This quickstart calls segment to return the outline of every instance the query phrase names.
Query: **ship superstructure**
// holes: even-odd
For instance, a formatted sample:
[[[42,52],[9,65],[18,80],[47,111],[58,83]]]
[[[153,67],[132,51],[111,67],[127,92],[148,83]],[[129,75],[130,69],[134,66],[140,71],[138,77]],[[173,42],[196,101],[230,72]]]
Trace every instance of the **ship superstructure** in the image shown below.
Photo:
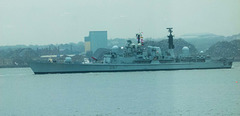
[[[167,28],[170,34],[168,36],[168,51],[162,51],[160,47],[152,46],[144,46],[143,38],[141,33],[136,33],[137,44],[135,44],[131,40],[127,40],[126,46],[124,47],[113,46],[110,52],[104,55],[104,58],[102,62],[97,62],[85,63],[87,62],[79,63],[73,63],[67,59],[68,62],[63,63],[53,62],[33,62],[29,64],[31,68],[35,74],[56,73],[70,73],[93,72],[104,72],[127,71],[144,71],[167,70],[175,70],[206,69],[211,69],[228,68],[232,68],[232,60],[227,59],[213,60],[207,58],[203,55],[198,56],[194,57],[189,54],[189,47],[183,47],[181,56],[174,56],[174,45],[173,41],[172,28]]]

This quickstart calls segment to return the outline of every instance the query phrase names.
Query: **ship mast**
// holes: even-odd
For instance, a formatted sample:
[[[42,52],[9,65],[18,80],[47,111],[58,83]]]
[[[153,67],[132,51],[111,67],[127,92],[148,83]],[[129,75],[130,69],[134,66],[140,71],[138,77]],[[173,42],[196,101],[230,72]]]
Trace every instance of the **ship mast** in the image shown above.
[[[143,45],[143,38],[142,34],[143,32],[136,34],[136,37],[138,41],[138,43],[137,41],[138,45]]]
[[[170,53],[171,57],[175,58],[174,52],[173,51],[174,47],[173,42],[173,38],[174,36],[172,34],[173,31],[171,30],[174,28],[165,28],[169,30],[167,31],[171,34],[168,35],[169,40],[168,38],[169,48],[168,52]]]
[[[174,37],[172,34],[173,31],[171,30],[174,28],[167,28],[169,33],[170,33],[168,36],[169,40],[168,41],[169,45],[169,49],[174,49],[173,41],[173,37]]]

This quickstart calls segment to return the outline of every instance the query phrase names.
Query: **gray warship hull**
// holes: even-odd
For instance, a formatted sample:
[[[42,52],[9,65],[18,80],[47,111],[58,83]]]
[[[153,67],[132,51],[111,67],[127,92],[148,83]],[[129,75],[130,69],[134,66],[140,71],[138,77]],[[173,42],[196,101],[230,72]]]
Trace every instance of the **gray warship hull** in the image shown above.
[[[55,62],[51,59],[49,59],[49,62],[34,62],[29,64],[31,68],[35,74],[58,73],[75,73],[98,72],[116,72],[139,71],[147,71],[170,70],[181,70],[204,69],[213,69],[232,68],[232,61],[225,58],[222,58],[218,60],[210,60],[210,57],[204,55],[204,54],[200,53],[196,56],[191,56],[189,52],[189,48],[185,46],[182,50],[182,54],[178,56],[175,56],[174,51],[173,37],[172,32],[172,28],[167,28],[170,33],[168,36],[168,51],[162,52],[161,47],[153,46],[144,46],[142,38],[142,33],[136,34],[137,44],[134,44],[131,40],[127,40],[127,43],[125,47],[121,47],[115,46],[112,47],[111,51],[105,54],[103,60],[99,59],[92,57],[91,58],[96,61],[91,64],[87,64],[77,63],[72,62],[70,57],[65,57],[64,63],[59,63],[56,59]]]
[[[223,62],[216,61],[213,61],[209,62],[193,62],[169,63],[149,64],[75,64],[55,63],[44,63],[36,62],[28,63],[35,74],[40,74],[59,73],[78,73],[97,72],[119,72],[138,71],[151,71],[170,70],[184,70],[203,69],[216,69],[231,68],[232,66],[232,62],[223,63]]]

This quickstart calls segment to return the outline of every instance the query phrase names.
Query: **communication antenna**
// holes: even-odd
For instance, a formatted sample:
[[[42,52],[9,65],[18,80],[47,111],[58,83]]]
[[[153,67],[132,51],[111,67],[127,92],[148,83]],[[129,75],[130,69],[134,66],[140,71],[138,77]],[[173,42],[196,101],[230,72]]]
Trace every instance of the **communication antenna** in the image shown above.
[[[169,48],[170,49],[174,49],[173,41],[173,37],[174,37],[172,34],[173,31],[171,30],[174,28],[165,28],[169,30],[167,31],[171,34],[168,35],[169,40],[168,38]]]

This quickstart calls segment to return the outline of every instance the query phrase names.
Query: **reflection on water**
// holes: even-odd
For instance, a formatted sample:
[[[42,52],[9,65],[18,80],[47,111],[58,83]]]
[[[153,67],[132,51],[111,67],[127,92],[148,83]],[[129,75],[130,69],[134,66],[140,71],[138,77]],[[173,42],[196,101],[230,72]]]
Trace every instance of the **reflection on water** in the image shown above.
[[[240,63],[234,63],[233,69],[195,70],[165,71],[133,72],[101,73],[56,74],[38,75],[34,75],[30,68],[10,68],[0,69],[0,116],[10,116],[14,115],[19,116],[70,115],[75,116],[79,115],[100,116],[129,116],[136,115],[134,116],[179,115],[204,115],[240,115],[239,106],[240,108],[240,77]]]

